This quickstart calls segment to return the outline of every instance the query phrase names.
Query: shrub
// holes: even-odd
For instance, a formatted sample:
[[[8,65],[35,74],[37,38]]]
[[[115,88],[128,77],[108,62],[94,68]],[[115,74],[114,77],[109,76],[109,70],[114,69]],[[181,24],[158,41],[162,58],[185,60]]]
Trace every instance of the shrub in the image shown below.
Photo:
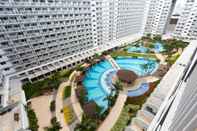
[[[33,83],[31,83],[29,82],[23,85],[23,89],[25,93],[27,99],[29,99],[43,94],[44,92],[54,90],[52,89],[56,89],[58,88],[60,83],[66,79],[71,74],[72,70],[62,70],[64,71],[57,72],[47,78],[43,80],[37,81]]]
[[[156,41],[161,41],[162,39],[161,35],[156,35],[152,38]]]
[[[76,69],[78,71],[84,71],[86,69],[84,67],[80,65],[81,66],[77,66]]]
[[[32,131],[38,131],[39,125],[38,124],[38,120],[34,111],[34,110],[29,107],[27,107],[27,113],[29,121],[29,129]]]
[[[74,120],[74,117],[73,112],[71,108],[67,106],[66,105],[63,109],[64,117],[64,119],[67,124],[71,124]]]
[[[67,97],[70,97],[71,93],[71,86],[66,86],[65,88],[64,86],[63,99],[69,98]]]
[[[64,70],[60,71],[60,76],[63,77],[69,77],[73,70]]]
[[[49,127],[46,127],[45,130],[48,131],[58,131],[62,128],[59,122],[58,122],[56,117],[53,117],[51,120],[51,125],[53,126]]]
[[[51,100],[50,107],[50,111],[53,112],[54,112],[56,107],[55,106],[55,100],[53,100],[52,102]]]
[[[138,111],[140,107],[139,105],[127,104],[129,105],[125,105],[116,123],[112,129],[111,131],[123,131],[124,129],[131,120],[133,116],[134,117],[137,111],[137,109]]]
[[[98,126],[98,122],[94,119],[92,119],[84,115],[83,114],[82,122],[79,124],[77,124],[74,130],[75,131],[96,131],[96,130]]]

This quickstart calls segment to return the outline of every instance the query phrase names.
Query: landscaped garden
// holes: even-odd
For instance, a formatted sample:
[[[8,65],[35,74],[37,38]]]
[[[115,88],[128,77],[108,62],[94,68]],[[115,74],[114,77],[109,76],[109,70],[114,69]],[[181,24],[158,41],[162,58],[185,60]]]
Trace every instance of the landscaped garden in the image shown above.
[[[148,35],[133,43],[130,43],[126,46],[107,51],[102,54],[95,54],[92,60],[86,61],[84,65],[79,65],[73,70],[63,70],[50,75],[48,78],[31,83],[26,83],[23,87],[27,100],[44,94],[47,92],[55,92],[63,81],[67,81],[70,75],[74,70],[77,71],[78,75],[69,81],[76,83],[77,88],[74,90],[83,112],[82,122],[74,125],[76,131],[94,131],[101,125],[109,114],[116,102],[117,98],[120,93],[124,93],[127,97],[126,101],[118,120],[117,120],[115,125],[112,129],[112,131],[119,131],[124,129],[131,121],[151,93],[157,85],[152,86],[152,83],[144,82],[140,82],[140,79],[143,79],[149,76],[153,76],[159,79],[154,83],[157,83],[168,70],[171,65],[177,60],[188,43],[172,39],[170,40],[162,40],[160,36],[156,36],[152,38]],[[70,100],[72,89],[72,84],[71,84],[64,87],[61,93],[63,100],[63,107],[61,111],[65,121],[69,126],[73,124],[76,119],[76,115],[72,107]],[[52,118],[51,122],[51,126],[45,129],[50,130],[54,128],[58,130],[61,128],[56,118]],[[27,110],[31,113],[30,122],[34,124],[31,128],[36,131],[38,127],[36,123],[36,118],[32,118],[33,114],[31,110]],[[52,113],[57,109],[54,99],[49,106],[50,110]],[[111,61],[112,57],[114,61]]]
[[[54,88],[56,90],[63,81],[67,80],[69,76],[72,72],[72,70],[61,70],[63,71],[56,72],[53,74],[52,74],[48,77],[42,80],[39,80],[35,82],[31,83],[29,82],[23,85],[23,90],[25,91],[26,99],[28,99],[42,95],[47,92],[52,92]]]
[[[175,39],[169,40],[162,40],[160,36],[156,36],[152,38],[148,37],[144,37],[140,40],[130,44],[127,46],[106,52],[105,52],[99,57],[97,53],[96,57],[97,59],[90,62],[90,66],[87,68],[85,74],[83,70],[82,75],[83,79],[78,86],[81,91],[83,91],[83,96],[79,95],[79,99],[83,109],[86,115],[87,116],[82,118],[90,120],[92,116],[89,116],[89,113],[86,113],[87,108],[83,108],[88,104],[93,103],[97,105],[100,109],[100,116],[93,120],[94,124],[92,125],[97,125],[95,128],[99,126],[103,121],[110,111],[116,101],[116,97],[120,92],[125,90],[125,86],[132,86],[132,84],[125,84],[120,81],[121,84],[117,84],[117,82],[113,83],[114,77],[117,73],[112,66],[108,61],[104,59],[104,56],[110,55],[114,58],[116,63],[120,66],[120,68],[132,71],[136,74],[138,78],[156,74],[160,74],[158,78],[159,80],[166,73],[169,68],[178,58],[187,44],[187,43],[181,41],[173,40]],[[132,118],[138,111],[134,109],[130,109],[130,104],[136,107],[136,106],[141,107],[150,93],[152,92],[151,88],[149,84],[143,84],[138,88],[142,90],[136,90],[136,92],[128,93],[128,99],[122,113],[113,130],[118,129],[122,130],[130,122]],[[160,58],[158,58],[157,53],[165,58],[165,63],[160,63]],[[92,112],[95,112],[96,108],[93,105]],[[79,127],[85,127],[83,121]],[[131,94],[134,96],[138,95],[140,96],[134,97],[129,96]],[[175,46],[169,44],[177,44]],[[134,100],[134,103],[130,102]],[[109,102],[113,101],[112,104]],[[115,95],[112,94],[115,92]],[[87,110],[90,112],[90,109]],[[129,119],[126,118],[129,117]]]

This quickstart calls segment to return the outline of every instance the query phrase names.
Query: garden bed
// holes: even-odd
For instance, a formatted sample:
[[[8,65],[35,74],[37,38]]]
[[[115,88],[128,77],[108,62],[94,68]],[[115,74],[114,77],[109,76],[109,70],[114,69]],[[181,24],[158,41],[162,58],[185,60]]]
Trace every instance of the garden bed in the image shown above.
[[[151,58],[157,59],[156,55],[152,53],[136,53],[132,52],[134,53],[129,53],[126,51],[115,51],[117,52],[112,52],[111,55],[113,57],[124,56],[137,57]]]
[[[43,80],[35,81],[37,82],[31,83],[29,82],[23,85],[23,89],[25,93],[27,99],[28,99],[42,95],[47,92],[51,92],[53,89],[57,89],[59,86],[59,84],[68,78],[72,71],[73,70],[63,70],[59,72],[57,72],[53,74],[47,78]]]

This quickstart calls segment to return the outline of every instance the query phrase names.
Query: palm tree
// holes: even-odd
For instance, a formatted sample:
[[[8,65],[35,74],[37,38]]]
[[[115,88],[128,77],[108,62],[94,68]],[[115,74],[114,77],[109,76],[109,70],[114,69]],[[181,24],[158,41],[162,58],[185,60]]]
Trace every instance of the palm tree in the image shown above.
[[[149,66],[148,62],[147,64],[143,64],[142,67],[145,71],[146,73],[148,70]]]
[[[115,94],[116,95],[112,94],[115,92],[116,93],[114,90],[113,88],[109,95],[108,95],[103,99],[108,101],[108,107],[112,107],[115,102],[116,98],[115,96],[117,95]]]
[[[114,87],[115,85],[116,89],[121,90],[123,90],[123,86],[121,82],[121,81],[118,80],[116,81]]]
[[[74,130],[75,131],[92,131],[96,130],[97,126],[97,124],[96,120],[91,119],[84,115],[83,114],[83,118],[81,123],[76,125],[76,126]]]

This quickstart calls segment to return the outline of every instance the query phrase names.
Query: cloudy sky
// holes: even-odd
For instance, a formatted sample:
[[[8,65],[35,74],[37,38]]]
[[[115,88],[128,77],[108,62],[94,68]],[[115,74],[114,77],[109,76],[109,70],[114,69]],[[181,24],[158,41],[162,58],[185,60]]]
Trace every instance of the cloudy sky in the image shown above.
[[[175,7],[173,15],[174,14],[176,13],[177,14],[178,13],[179,14],[182,10],[184,6],[186,0],[177,0],[176,6]]]

